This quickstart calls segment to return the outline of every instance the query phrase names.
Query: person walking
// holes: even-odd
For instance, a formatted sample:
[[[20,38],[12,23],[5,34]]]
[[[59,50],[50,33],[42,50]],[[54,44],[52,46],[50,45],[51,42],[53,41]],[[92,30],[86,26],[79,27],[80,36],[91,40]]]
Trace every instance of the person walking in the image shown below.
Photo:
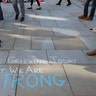
[[[69,0],[67,0],[68,4],[65,6],[70,6],[71,5],[71,1]],[[58,4],[57,2],[56,5],[61,5],[62,0],[59,0]]]
[[[20,21],[24,21],[25,17],[25,11],[24,0],[19,0],[20,7],[21,13],[21,17]],[[15,16],[15,20],[17,20],[19,15],[19,9],[17,4],[18,2],[18,0],[12,0],[14,10],[16,14]]]
[[[96,5],[96,0],[87,0],[84,7],[84,11],[83,15],[82,15],[77,18],[89,21],[93,20],[93,18],[95,13]],[[92,1],[91,11],[90,12],[89,17],[88,14],[88,8],[91,1]]]
[[[38,5],[38,9],[37,7],[36,10],[40,10],[41,9],[40,2],[37,0],[36,1]],[[35,0],[31,0],[30,7],[26,8],[28,9],[32,9],[33,1]]]
[[[0,21],[3,20],[4,20],[3,16],[2,7],[1,9],[1,4],[2,0],[0,0]]]

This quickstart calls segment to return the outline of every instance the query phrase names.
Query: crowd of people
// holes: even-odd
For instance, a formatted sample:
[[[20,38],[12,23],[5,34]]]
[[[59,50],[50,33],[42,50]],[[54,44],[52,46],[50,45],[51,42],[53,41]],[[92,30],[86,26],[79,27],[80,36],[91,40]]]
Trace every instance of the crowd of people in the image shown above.
[[[82,15],[77,18],[84,20],[90,21],[93,20],[95,12],[96,6],[96,0],[86,0],[84,7],[84,11],[83,15]],[[20,9],[20,12],[19,9],[17,4],[18,2],[18,0],[12,0],[14,10],[16,14],[15,16],[15,20],[17,20],[20,13],[18,13],[21,12],[21,19],[20,20],[21,22],[25,20],[25,11],[24,0],[19,0]],[[3,20],[4,20],[3,14],[2,10],[1,5],[2,0],[0,0],[0,21]],[[92,51],[87,53],[88,56],[95,56],[96,54],[96,49]],[[36,1],[38,5],[38,9],[37,7],[36,10],[40,10],[41,9],[40,2],[37,0]],[[35,0],[31,0],[30,7],[26,8],[28,9],[32,9],[33,1]],[[89,10],[89,6],[90,2],[92,2],[91,9],[90,13],[87,12],[89,12],[88,8]],[[56,2],[56,5],[61,5],[62,0],[59,0],[57,4]],[[68,2],[67,6],[70,6],[71,5],[71,1],[69,0],[67,0]],[[94,30],[92,27],[90,30]],[[1,44],[1,39],[0,42]]]

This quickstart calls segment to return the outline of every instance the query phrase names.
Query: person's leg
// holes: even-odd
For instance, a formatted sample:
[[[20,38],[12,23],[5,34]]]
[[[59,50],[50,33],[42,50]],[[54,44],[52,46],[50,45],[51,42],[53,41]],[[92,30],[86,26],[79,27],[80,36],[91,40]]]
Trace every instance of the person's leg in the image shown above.
[[[25,11],[24,0],[19,0],[20,7],[21,11],[21,20],[19,21],[24,21],[25,13]]]
[[[88,15],[88,10],[89,4],[91,1],[92,0],[87,0],[84,6],[84,11],[83,15],[79,16],[79,19],[86,19]]]
[[[58,4],[57,2],[56,5],[61,5],[62,0],[59,0]]]
[[[26,8],[28,9],[32,9],[33,1],[34,0],[31,0],[30,7]]]
[[[92,6],[89,17],[91,20],[93,19],[96,7],[96,0],[93,0],[92,2]]]
[[[41,9],[40,2],[37,0],[36,1],[38,5],[38,9],[37,7],[36,10],[40,10]]]
[[[87,0],[84,7],[84,16],[87,17],[88,15],[88,9],[89,5],[92,0]]]
[[[70,6],[71,5],[71,1],[69,0],[67,0],[68,2],[67,6]]]
[[[3,14],[1,6],[1,2],[0,4],[0,20],[1,20],[5,19],[3,18]]]
[[[12,0],[14,10],[16,14],[15,19],[16,21],[18,18],[19,14],[19,10],[17,5],[18,1],[16,0]]]

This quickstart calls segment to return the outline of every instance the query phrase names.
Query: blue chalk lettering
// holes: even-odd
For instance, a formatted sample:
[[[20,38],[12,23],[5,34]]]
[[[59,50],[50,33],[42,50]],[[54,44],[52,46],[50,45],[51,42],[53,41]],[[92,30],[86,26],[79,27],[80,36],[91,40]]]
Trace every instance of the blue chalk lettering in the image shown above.
[[[38,84],[38,79],[36,75],[35,74],[31,74],[27,77],[26,82],[28,87],[33,88],[37,86]],[[34,78],[36,79],[34,81],[36,82],[34,84],[30,84],[29,79],[33,77]]]
[[[42,88],[44,88],[43,79],[47,84],[47,85],[51,87],[52,85],[51,84],[51,80],[50,75],[46,76],[49,78],[47,80],[46,77],[45,78],[43,74],[41,74],[40,77],[40,84]]]
[[[23,74],[19,74],[19,79],[17,81],[17,78],[18,74],[13,74],[12,83],[11,88],[15,88],[14,87],[15,84],[13,83],[18,83],[18,84],[21,88],[25,88],[24,87],[19,81],[24,79],[24,75]],[[16,81],[15,79],[16,77]]]
[[[53,81],[56,86],[60,87],[64,85],[65,81],[66,80],[58,80],[58,83],[56,80],[57,77],[62,77],[62,75],[60,74],[55,74],[53,77]]]
[[[10,74],[5,74],[3,75],[5,78],[4,83],[4,87],[5,89],[8,81],[8,77],[9,79]]]

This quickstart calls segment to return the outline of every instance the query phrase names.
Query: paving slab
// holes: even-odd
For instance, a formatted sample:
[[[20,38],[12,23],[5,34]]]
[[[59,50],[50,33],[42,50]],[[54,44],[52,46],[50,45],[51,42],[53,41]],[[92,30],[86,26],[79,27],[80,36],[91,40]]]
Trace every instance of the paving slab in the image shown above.
[[[53,33],[52,28],[44,27],[25,27],[24,34],[25,35],[38,36],[53,36]]]
[[[95,49],[96,47],[96,37],[80,37],[80,40],[82,40],[82,42],[86,45],[88,49]]]
[[[2,37],[1,40],[2,40],[1,49],[13,49],[15,38],[13,37],[8,36],[7,35],[7,39],[5,35],[5,37]]]
[[[17,76],[18,76],[18,70],[16,70],[16,73],[14,73],[12,72],[13,69],[17,69],[18,68],[18,65],[0,65],[0,94],[1,96],[15,96],[15,91],[16,91],[15,89],[16,89],[16,82],[14,82],[14,80],[16,81],[17,80]],[[12,72],[12,73],[11,72]]]
[[[20,83],[23,85],[24,88],[23,88],[20,86],[17,87],[17,92],[16,96],[28,96],[26,95],[30,96],[34,95],[35,96],[40,96],[44,95],[44,96],[46,95],[47,96],[51,95],[49,96],[73,96],[71,89],[68,82],[66,78],[66,76],[63,69],[62,65],[45,65],[47,66],[41,65],[30,65],[28,66],[26,65],[22,66],[21,64],[20,68],[23,70],[25,70],[25,72],[23,71],[25,73],[21,74],[24,75],[23,81],[22,79]],[[27,68],[31,68],[30,69],[34,71],[32,72],[33,71],[28,71]],[[20,74],[19,76],[19,80],[21,78]],[[62,83],[59,83],[61,82],[57,80],[61,80]],[[59,86],[57,85],[58,83],[59,85]],[[26,72],[27,69],[27,74]],[[54,81],[53,79],[54,77]]]
[[[6,51],[2,50],[2,52],[0,49],[0,64],[5,64],[8,56],[8,51],[4,50]]]
[[[75,29],[71,28],[72,29],[65,28],[61,28],[57,27],[59,28],[52,28],[55,35],[56,36],[62,36],[66,37],[71,36],[79,36],[81,34],[74,28]]]
[[[76,50],[87,49],[85,45],[81,42],[79,38],[67,37],[53,37],[53,41],[54,45],[57,50]],[[73,43],[72,44],[72,42],[73,42]]]
[[[41,11],[37,14],[39,14],[38,18],[40,21],[41,27],[57,27],[57,25],[54,19],[55,18],[51,16],[48,11],[44,10],[42,11]],[[43,15],[42,16],[42,14],[43,14]]]
[[[22,35],[24,31],[23,27],[17,27],[19,28],[14,27],[16,28],[5,27],[0,29],[0,34],[2,35],[13,36],[14,37],[18,35]],[[2,37],[2,36],[1,35],[1,37]]]
[[[64,65],[64,66],[66,73],[67,76],[69,81],[74,94],[74,96],[95,96],[96,94],[96,65]]]
[[[32,49],[35,50],[39,50],[42,49],[40,50],[44,49],[48,49],[46,50],[50,49],[54,49],[54,47],[51,37],[32,37]]]
[[[36,27],[40,27],[40,23],[39,20],[25,20],[25,21],[20,23],[22,27],[31,27],[29,26],[34,27],[32,26]]]
[[[8,59],[7,60],[7,64],[48,64],[47,55],[46,57],[46,52],[42,50],[11,50],[9,53]]]
[[[31,49],[31,36],[19,36],[19,38],[16,38],[15,42],[14,49]]]
[[[50,64],[90,64],[89,60],[88,59],[85,55],[81,50],[48,50],[47,52],[48,56],[48,60]]]

